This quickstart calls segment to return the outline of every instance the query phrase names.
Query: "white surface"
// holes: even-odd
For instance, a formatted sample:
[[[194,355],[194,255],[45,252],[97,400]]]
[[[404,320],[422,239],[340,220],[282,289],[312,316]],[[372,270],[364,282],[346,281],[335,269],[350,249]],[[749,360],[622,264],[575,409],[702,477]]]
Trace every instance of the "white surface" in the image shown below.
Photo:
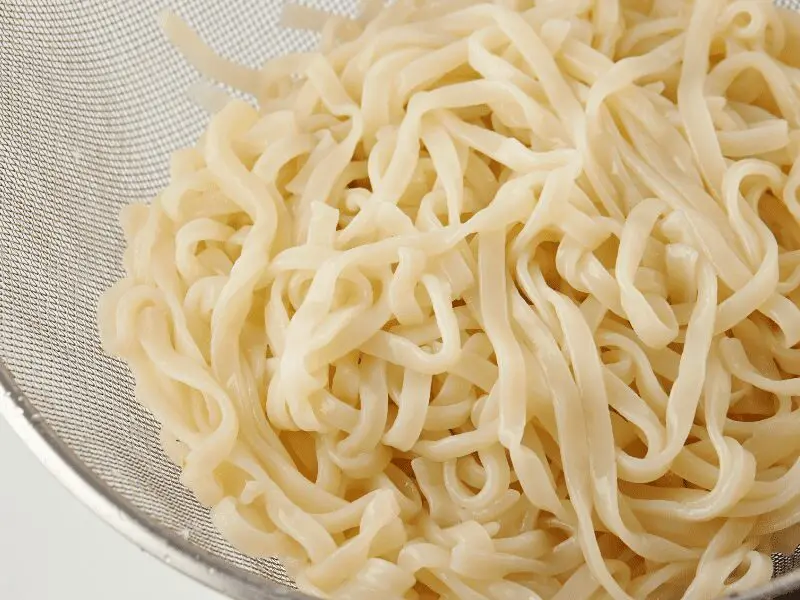
[[[19,600],[187,600],[225,600],[222,596],[194,582],[143,552],[100,520],[59,484],[28,450],[0,416],[0,598]]]

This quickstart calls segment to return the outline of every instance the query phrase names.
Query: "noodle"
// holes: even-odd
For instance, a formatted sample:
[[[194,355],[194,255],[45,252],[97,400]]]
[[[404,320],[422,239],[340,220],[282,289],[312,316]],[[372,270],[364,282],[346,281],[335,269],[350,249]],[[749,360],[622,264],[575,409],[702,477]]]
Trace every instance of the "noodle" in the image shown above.
[[[321,32],[320,52],[282,57],[253,70],[217,57],[175,14],[164,14],[163,27],[192,64],[211,79],[253,96],[258,109],[203,82],[194,89],[213,117],[197,146],[173,155],[169,184],[150,205],[128,207],[123,214],[126,276],[102,297],[98,320],[105,349],[131,366],[139,399],[159,418],[164,446],[183,471],[182,480],[210,510],[216,527],[240,550],[255,557],[280,556],[300,588],[319,597],[492,600],[680,597],[702,600],[760,585],[771,578],[772,534],[800,524],[800,308],[800,19],[760,0],[637,1],[633,0],[433,0],[401,0],[389,7],[368,1],[358,19],[331,17],[301,5],[286,7],[285,24]]]

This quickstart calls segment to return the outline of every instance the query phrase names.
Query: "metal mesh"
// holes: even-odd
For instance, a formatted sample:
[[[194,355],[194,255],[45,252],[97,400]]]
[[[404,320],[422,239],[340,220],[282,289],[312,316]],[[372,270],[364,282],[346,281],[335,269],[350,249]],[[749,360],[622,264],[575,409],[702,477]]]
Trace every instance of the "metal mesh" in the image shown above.
[[[779,577],[797,569],[800,564],[800,546],[798,546],[793,553],[788,555],[781,553],[776,553],[772,554],[773,568],[773,577]]]
[[[122,243],[117,216],[122,205],[152,197],[166,182],[168,158],[173,149],[192,144],[202,129],[206,116],[186,98],[186,89],[197,77],[158,30],[157,15],[168,4],[162,0],[119,2],[115,0],[0,0],[0,269],[0,354],[24,391],[54,429],[83,462],[142,512],[207,550],[239,566],[285,584],[291,583],[278,561],[255,560],[236,552],[212,527],[207,512],[178,481],[179,472],[161,452],[156,421],[133,399],[131,378],[124,366],[102,355],[95,327],[98,296],[119,276]],[[226,2],[198,1],[171,4],[216,48],[237,60],[256,65],[267,56],[310,47],[312,36],[276,27],[281,4],[259,0],[240,0],[234,12]]]
[[[158,31],[156,14],[169,5],[187,19],[211,45],[233,59],[256,65],[267,57],[311,47],[313,35],[278,28],[280,1],[237,0],[234,11],[227,1],[113,0],[0,0],[0,354],[21,387],[57,434],[91,470],[150,519],[163,524],[200,547],[240,567],[280,583],[291,584],[278,561],[252,559],[237,552],[213,529],[206,510],[179,484],[178,472],[161,451],[156,422],[133,398],[131,377],[123,366],[101,354],[94,317],[99,296],[118,276],[123,243],[116,219],[122,205],[150,198],[166,183],[168,158],[173,149],[192,144],[202,129],[206,116],[187,99],[185,91],[197,77]],[[774,556],[776,576],[800,567],[800,553]],[[353,11],[357,0],[318,0],[317,5],[339,12]],[[800,0],[783,0],[784,5],[800,9]]]

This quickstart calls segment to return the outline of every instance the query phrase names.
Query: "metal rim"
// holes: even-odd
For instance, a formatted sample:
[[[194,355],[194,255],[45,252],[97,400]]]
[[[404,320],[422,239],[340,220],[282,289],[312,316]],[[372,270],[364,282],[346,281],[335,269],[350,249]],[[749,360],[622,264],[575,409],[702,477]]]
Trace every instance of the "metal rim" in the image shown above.
[[[797,593],[800,588],[800,571],[794,571],[774,580],[767,584],[746,592],[735,593],[729,596],[726,600],[792,600],[798,598]]]
[[[55,478],[96,514],[129,540],[156,558],[193,579],[235,600],[314,600],[305,594],[273,583],[232,565],[191,544],[165,527],[148,519],[138,510],[97,476],[68,448],[18,386],[4,362],[0,358],[0,413],[26,445]],[[753,590],[730,595],[727,600],[765,600],[776,599],[800,590],[800,569]]]
[[[309,596],[269,581],[245,570],[239,569],[190,543],[162,525],[149,519],[89,469],[59,437],[19,387],[4,362],[0,358],[0,413],[26,445],[55,478],[84,504],[113,528],[145,551],[178,571],[234,600],[312,600]]]

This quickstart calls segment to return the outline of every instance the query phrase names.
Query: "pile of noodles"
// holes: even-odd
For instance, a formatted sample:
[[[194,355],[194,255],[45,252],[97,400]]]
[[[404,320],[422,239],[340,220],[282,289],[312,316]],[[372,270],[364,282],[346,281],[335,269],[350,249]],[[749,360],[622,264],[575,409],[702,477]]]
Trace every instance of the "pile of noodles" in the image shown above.
[[[280,556],[301,589],[315,596],[348,599],[575,600],[679,597],[702,600],[766,583],[778,534],[800,523],[800,141],[800,18],[763,0],[432,0],[403,0],[387,8],[369,3],[358,19],[326,16],[298,5],[287,8],[287,23],[321,27],[320,51],[273,59],[256,71],[218,58],[173,14],[163,22],[171,38],[206,75],[251,95],[259,108],[206,89],[201,99],[217,111],[197,145],[172,156],[169,184],[150,205],[129,206],[124,213],[126,277],[106,294],[99,311],[105,349],[129,363],[139,398],[162,423],[164,445],[224,536],[250,556]]]

